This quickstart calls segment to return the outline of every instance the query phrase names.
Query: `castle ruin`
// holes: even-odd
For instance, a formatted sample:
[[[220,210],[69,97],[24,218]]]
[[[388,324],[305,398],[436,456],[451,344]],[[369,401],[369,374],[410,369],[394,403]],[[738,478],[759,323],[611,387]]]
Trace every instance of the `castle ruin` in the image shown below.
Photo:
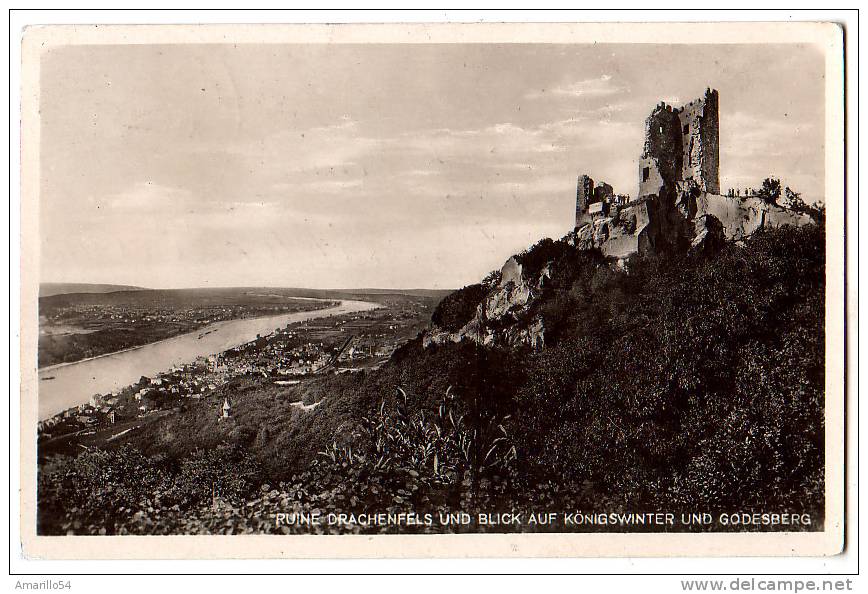
[[[608,184],[595,182],[587,175],[578,176],[574,241],[601,249],[607,255],[622,259],[634,253],[696,247],[703,243],[742,238],[761,228],[785,224],[800,225],[809,223],[811,218],[777,204],[769,204],[750,192],[740,195],[733,191],[721,196],[719,176],[719,92],[708,87],[703,96],[679,107],[673,107],[661,101],[645,120],[645,137],[638,165],[638,186],[635,198],[616,194]]]
[[[611,186],[602,182],[596,185],[588,175],[578,177],[575,228],[592,225],[592,239],[598,243],[612,239],[616,243],[608,248],[617,253],[630,253],[658,247],[671,241],[672,211],[679,207],[687,219],[696,214],[689,202],[700,193],[718,194],[720,190],[719,177],[719,133],[718,92],[709,88],[702,97],[679,107],[673,107],[663,102],[657,105],[645,121],[645,138],[638,166],[638,188],[635,198],[615,194]]]
[[[639,165],[640,175],[638,197],[657,194],[662,182],[673,189],[680,184],[693,185],[701,191],[714,194],[720,194],[719,177],[719,131],[718,94],[716,90],[707,89],[704,96],[678,108],[660,102],[645,121],[645,141]]]
[[[610,205],[618,203],[612,186],[604,182],[600,182],[595,187],[594,180],[587,175],[582,175],[578,177],[577,187],[576,210],[576,221],[578,226],[580,220],[591,220],[595,214],[608,214]]]
[[[659,103],[645,121],[645,138],[638,164],[638,188],[635,197],[615,193],[612,186],[583,174],[577,178],[575,228],[564,240],[581,249],[597,249],[618,265],[625,265],[631,255],[638,253],[670,253],[681,250],[712,254],[727,240],[739,241],[764,228],[786,225],[800,226],[813,223],[811,217],[778,204],[772,204],[751,192],[720,194],[719,156],[718,91],[707,88],[704,96],[678,108]],[[485,344],[525,344],[536,350],[544,348],[546,331],[542,317],[532,306],[551,276],[550,262],[532,276],[525,272],[519,258],[511,257],[502,268],[499,280],[478,306],[474,317],[457,331],[435,329],[424,334],[423,345],[459,342],[466,338]]]

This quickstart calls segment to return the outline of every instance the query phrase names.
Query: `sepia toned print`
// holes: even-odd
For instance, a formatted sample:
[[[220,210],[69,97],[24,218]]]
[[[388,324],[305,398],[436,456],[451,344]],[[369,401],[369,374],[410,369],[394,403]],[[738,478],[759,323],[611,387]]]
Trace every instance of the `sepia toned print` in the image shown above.
[[[147,557],[162,537],[186,534],[216,545],[202,556],[282,556],[682,554],[831,554],[840,550],[842,533],[842,263],[828,245],[840,241],[843,214],[840,117],[840,30],[823,24],[703,26],[704,43],[675,43],[685,28],[676,25],[558,26],[519,26],[178,27],[35,30],[25,38],[25,65],[35,92],[23,116],[25,237],[22,394],[24,473],[35,494],[21,506],[31,548],[49,556]],[[256,534],[256,548],[241,552],[232,540]],[[74,540],[92,554],[63,547]]]

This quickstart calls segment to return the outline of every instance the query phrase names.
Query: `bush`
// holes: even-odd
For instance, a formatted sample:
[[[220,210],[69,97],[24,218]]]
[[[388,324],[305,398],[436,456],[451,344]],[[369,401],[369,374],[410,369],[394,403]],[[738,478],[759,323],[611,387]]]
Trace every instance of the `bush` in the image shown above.
[[[432,315],[432,321],[437,327],[450,332],[458,331],[471,320],[476,311],[477,307],[485,296],[486,292],[485,286],[481,284],[474,284],[462,288],[444,297],[436,307]]]
[[[565,240],[553,240],[549,238],[544,238],[539,241],[532,247],[524,251],[516,256],[518,263],[521,264],[524,274],[529,277],[537,275],[550,262],[559,260],[566,255],[575,255],[576,249],[568,244]]]
[[[504,424],[510,417],[497,418],[486,414],[464,414],[450,385],[446,391],[434,414],[426,414],[425,410],[411,409],[407,393],[399,387],[400,398],[389,407],[382,400],[376,414],[370,418],[363,417],[352,442],[339,446],[335,440],[331,448],[319,453],[322,457],[334,463],[343,462],[366,465],[373,470],[384,471],[395,469],[409,470],[433,479],[450,477],[454,480],[468,471],[475,477],[494,470],[510,470],[516,459],[516,449]]]
[[[252,492],[256,484],[261,480],[259,464],[250,458],[248,454],[238,446],[223,444],[214,449],[198,450],[182,462],[174,481],[173,494],[177,500],[182,501],[185,508],[206,503],[211,503],[216,499],[235,504],[239,503]]]
[[[38,524],[40,534],[89,533],[116,534],[124,523],[137,513],[173,504],[172,492],[173,486],[171,468],[165,460],[158,457],[150,458],[131,448],[125,447],[115,451],[87,450],[74,458],[59,457],[40,467],[38,479]]]

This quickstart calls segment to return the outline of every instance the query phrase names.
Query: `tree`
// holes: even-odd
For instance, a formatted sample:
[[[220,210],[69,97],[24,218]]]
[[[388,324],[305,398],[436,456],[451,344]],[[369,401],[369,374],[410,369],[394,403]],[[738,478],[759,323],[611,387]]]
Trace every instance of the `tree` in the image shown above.
[[[801,193],[793,191],[789,186],[784,188],[784,193],[788,204],[795,206],[796,205],[804,205],[804,202],[801,197]]]
[[[767,178],[762,182],[762,186],[758,194],[764,201],[770,204],[775,204],[781,195],[781,184],[779,179],[775,178]]]
[[[495,269],[490,272],[483,280],[481,283],[483,287],[487,290],[489,290],[500,283],[501,277],[501,270]]]
[[[46,534],[61,534],[71,531],[81,534],[104,532],[112,535],[137,511],[156,508],[174,503],[171,493],[174,487],[172,477],[165,459],[161,457],[149,457],[130,447],[124,446],[117,450],[87,449],[75,458],[63,457],[54,459],[40,468],[38,492],[38,520],[40,532]]]
[[[488,289],[484,284],[474,284],[462,288],[444,297],[435,309],[432,315],[432,320],[434,324],[443,329],[452,332],[457,331],[470,321],[474,315],[479,304],[485,296]]]
[[[812,205],[808,204],[801,198],[801,194],[792,190],[788,187],[785,187],[784,192],[786,199],[786,207],[796,212],[806,214],[812,218],[818,225],[823,225],[825,221],[825,207],[823,203],[819,202]]]
[[[222,444],[215,448],[198,450],[181,462],[180,469],[174,479],[174,488],[172,493],[184,506],[194,506],[203,502],[210,502],[214,496],[231,503],[238,503],[252,491],[260,476],[260,468],[258,462],[242,448],[236,445]]]

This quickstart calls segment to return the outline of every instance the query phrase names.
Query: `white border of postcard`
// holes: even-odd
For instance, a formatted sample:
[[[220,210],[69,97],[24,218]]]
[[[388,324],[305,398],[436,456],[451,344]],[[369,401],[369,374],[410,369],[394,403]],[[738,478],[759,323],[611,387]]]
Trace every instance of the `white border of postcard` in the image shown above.
[[[402,558],[644,556],[807,556],[834,555],[842,551],[844,534],[844,340],[844,76],[842,28],[832,23],[615,23],[587,24],[418,24],[276,25],[34,26],[27,29],[23,39],[21,77],[21,327],[21,410],[20,527],[24,556],[31,559],[123,559]],[[822,48],[826,57],[826,202],[827,213],[826,376],[826,525],[822,532],[675,534],[512,534],[340,536],[37,536],[35,532],[36,364],[38,272],[39,55],[50,46],[73,44],[246,43],[685,43],[810,43]]]

